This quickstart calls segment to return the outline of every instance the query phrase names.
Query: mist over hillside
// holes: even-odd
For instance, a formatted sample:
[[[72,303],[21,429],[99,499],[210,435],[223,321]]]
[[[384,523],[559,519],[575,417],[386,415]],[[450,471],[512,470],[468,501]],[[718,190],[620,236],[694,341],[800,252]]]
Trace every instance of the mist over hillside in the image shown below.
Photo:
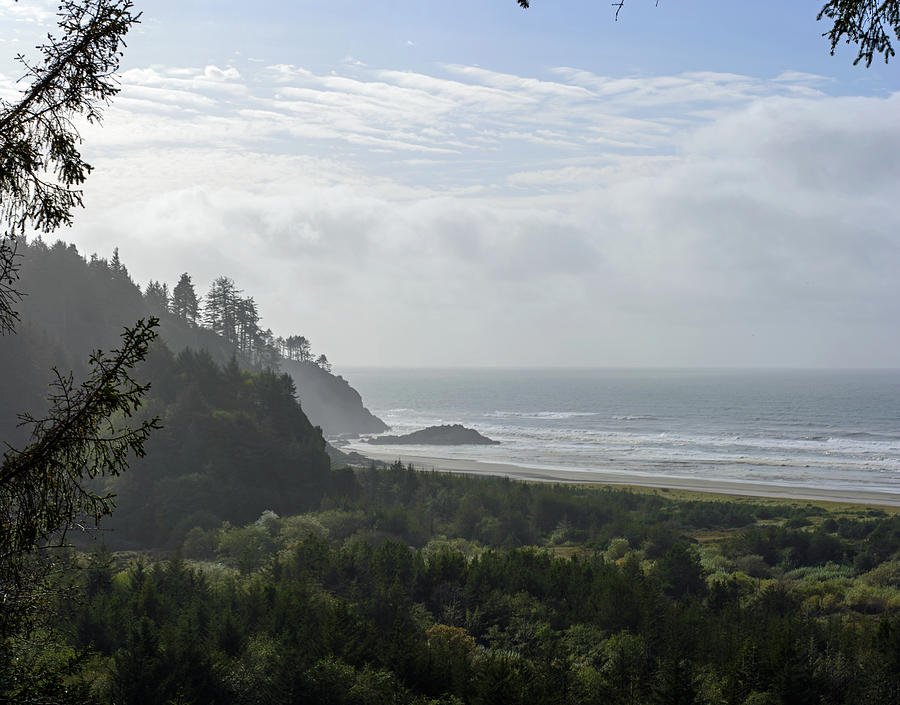
[[[23,410],[40,411],[51,366],[74,371],[76,377],[84,375],[89,354],[97,348],[110,349],[117,345],[122,328],[140,318],[155,316],[160,319],[160,337],[175,354],[187,349],[206,352],[216,364],[226,365],[234,358],[240,367],[247,370],[282,369],[292,375],[301,403],[309,418],[329,435],[383,432],[387,427],[365,409],[359,394],[342,379],[332,374],[325,355],[312,360],[308,341],[301,336],[277,337],[269,330],[259,330],[259,314],[253,311],[252,328],[236,329],[242,323],[237,311],[226,311],[224,315],[233,317],[230,323],[207,314],[213,306],[195,293],[197,302],[193,311],[179,309],[175,295],[177,288],[150,281],[143,293],[116,252],[109,260],[92,255],[85,259],[73,245],[59,241],[49,246],[40,239],[19,245],[19,283],[23,297],[19,310],[21,321],[17,336],[0,350],[0,359],[13,374],[7,375],[0,404],[0,430],[4,430],[3,438],[17,438],[15,415]],[[231,282],[231,299],[223,303],[229,308],[252,302],[252,297],[241,297],[231,281],[222,276],[217,282]],[[286,359],[294,350],[286,344],[296,337],[306,342],[302,359]]]
[[[140,318],[158,317],[160,337],[135,375],[152,383],[137,419],[159,418],[164,427],[151,436],[145,458],[131,459],[128,473],[107,479],[97,487],[116,496],[117,511],[108,523],[107,544],[118,547],[176,547],[191,527],[214,528],[223,522],[246,523],[267,510],[290,514],[313,508],[341,477],[331,471],[321,427],[334,434],[384,431],[385,425],[363,408],[361,397],[342,379],[330,373],[324,354],[319,362],[282,359],[279,348],[291,354],[292,346],[282,346],[269,330],[249,344],[247,328],[239,337],[211,329],[200,317],[201,305],[187,312],[162,284],[151,282],[142,293],[116,252],[111,260],[82,257],[75,247],[59,241],[49,246],[39,239],[19,246],[21,301],[18,333],[6,339],[0,353],[4,373],[0,387],[0,437],[15,448],[26,444],[30,427],[19,427],[19,414],[27,411],[39,419],[47,407],[46,399],[54,368],[79,380],[88,372],[88,356],[97,348],[109,350],[119,346],[122,329]],[[292,374],[279,370],[283,363]]]
[[[301,392],[303,407],[308,416],[321,426],[326,436],[353,435],[379,433],[388,430],[388,426],[363,406],[363,401],[359,393],[342,377],[333,375],[312,362],[304,362],[293,360],[281,360],[280,369],[290,375]]]

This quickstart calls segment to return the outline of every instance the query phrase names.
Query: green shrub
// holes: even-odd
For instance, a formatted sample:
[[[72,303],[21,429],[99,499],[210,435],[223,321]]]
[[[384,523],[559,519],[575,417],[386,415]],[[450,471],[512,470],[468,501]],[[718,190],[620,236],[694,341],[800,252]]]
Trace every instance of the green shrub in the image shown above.
[[[196,526],[186,534],[182,547],[182,553],[185,558],[200,560],[207,560],[215,557],[216,545],[216,531],[208,531]]]
[[[891,587],[900,589],[900,559],[895,558],[881,564],[861,577],[863,581],[871,585],[876,586]]]
[[[225,528],[220,532],[217,548],[218,553],[232,565],[245,574],[258,570],[269,556],[273,554],[278,546],[272,536],[262,527],[254,524],[243,528]]]

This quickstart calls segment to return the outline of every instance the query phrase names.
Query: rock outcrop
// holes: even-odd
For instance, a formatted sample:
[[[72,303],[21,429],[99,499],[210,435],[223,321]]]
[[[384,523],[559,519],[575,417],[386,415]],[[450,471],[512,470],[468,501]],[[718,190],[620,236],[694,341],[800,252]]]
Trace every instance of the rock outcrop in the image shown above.
[[[400,436],[384,436],[367,439],[368,443],[383,445],[492,445],[499,444],[499,442],[486,437],[475,430],[458,424],[428,427],[424,429]]]

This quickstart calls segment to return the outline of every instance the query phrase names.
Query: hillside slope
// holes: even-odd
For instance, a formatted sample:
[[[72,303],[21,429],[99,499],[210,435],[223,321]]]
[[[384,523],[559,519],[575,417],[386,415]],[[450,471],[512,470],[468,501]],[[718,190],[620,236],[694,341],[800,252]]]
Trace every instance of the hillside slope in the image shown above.
[[[290,360],[283,360],[280,364],[281,370],[291,376],[297,388],[302,407],[313,423],[321,427],[326,436],[353,435],[384,432],[390,429],[383,421],[372,414],[363,404],[361,396],[347,381],[324,370],[311,362],[301,362]]]
[[[18,307],[21,317],[18,335],[5,340],[0,356],[6,379],[0,381],[0,440],[21,439],[16,431],[16,414],[24,410],[39,413],[46,393],[50,367],[56,365],[61,370],[73,370],[77,379],[85,373],[88,356],[97,348],[109,349],[116,346],[123,327],[153,315],[160,319],[160,337],[175,355],[187,349],[205,351],[216,364],[227,365],[236,354],[236,348],[211,330],[190,323],[151,304],[131,279],[125,266],[115,258],[112,262],[94,257],[86,260],[73,245],[58,241],[52,245],[35,240],[20,246],[20,289],[24,296]],[[384,432],[388,427],[364,408],[360,395],[344,380],[310,363],[283,361],[282,367],[293,379],[305,411],[314,425],[321,426],[328,435]]]
[[[267,371],[252,373],[240,370],[236,365],[218,366],[208,354],[187,350],[175,356],[161,345],[153,353],[141,372],[155,382],[143,413],[158,416],[164,426],[147,443],[147,457],[134,462],[128,472],[108,482],[106,489],[117,495],[117,509],[105,525],[114,529],[110,545],[137,547],[176,547],[190,528],[216,528],[224,521],[247,524],[266,510],[288,515],[316,507],[333,479],[321,431],[312,425],[296,401],[294,385],[287,375]]]
[[[139,414],[159,417],[164,426],[148,440],[146,458],[134,459],[124,476],[110,480],[104,489],[117,495],[117,510],[104,527],[115,529],[107,538],[108,545],[124,547],[174,547],[192,526],[217,527],[223,522],[248,523],[269,508],[279,514],[300,512],[315,507],[339,475],[332,472],[318,421],[310,422],[297,400],[296,387],[288,375],[269,370],[244,370],[238,363],[234,347],[212,332],[152,306],[118,260],[84,259],[74,246],[59,242],[49,247],[39,240],[21,246],[20,289],[24,295],[16,334],[5,337],[0,345],[0,440],[19,448],[27,442],[28,428],[17,428],[17,414],[26,411],[41,417],[54,365],[78,379],[84,376],[91,351],[118,347],[123,327],[153,315],[159,316],[161,337],[134,376],[153,385]],[[362,407],[358,394],[343,382],[335,385],[341,407],[349,397]],[[326,381],[319,384],[317,402],[327,408],[330,375],[315,368]]]

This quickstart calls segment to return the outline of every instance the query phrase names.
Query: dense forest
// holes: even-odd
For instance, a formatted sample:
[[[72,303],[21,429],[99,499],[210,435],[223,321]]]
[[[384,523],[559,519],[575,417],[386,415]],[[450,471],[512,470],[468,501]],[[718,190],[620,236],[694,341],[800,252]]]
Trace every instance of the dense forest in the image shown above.
[[[264,510],[254,522],[189,531],[179,550],[161,561],[149,553],[110,553],[99,540],[92,552],[76,555],[78,593],[59,601],[39,657],[23,649],[22,659],[55,659],[71,666],[68,686],[94,702],[261,703],[893,703],[900,693],[900,517],[878,510],[745,500],[718,501],[667,497],[668,493],[536,484],[425,473],[397,464],[391,468],[332,471],[336,478],[314,510],[287,516]]]
[[[254,373],[243,371],[235,362],[223,367],[216,364],[207,353],[187,350],[176,356],[159,345],[141,371],[155,382],[142,413],[162,418],[163,426],[148,442],[148,454],[120,478],[111,478],[106,489],[116,494],[119,510],[111,519],[115,545],[172,547],[178,544],[191,527],[217,527],[224,521],[246,523],[268,508],[282,513],[316,506],[328,484],[330,463],[320,429],[313,427],[297,402],[291,377],[266,370]]]

